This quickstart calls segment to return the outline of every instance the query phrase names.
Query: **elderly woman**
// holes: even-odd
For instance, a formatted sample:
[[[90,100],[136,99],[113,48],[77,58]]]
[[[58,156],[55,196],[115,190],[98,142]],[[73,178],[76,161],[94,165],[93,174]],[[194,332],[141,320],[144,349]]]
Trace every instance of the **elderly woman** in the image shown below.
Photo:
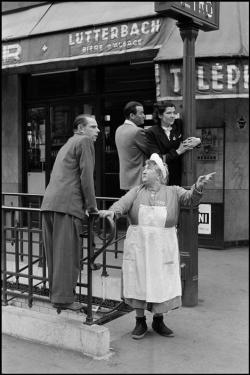
[[[116,202],[107,210],[99,211],[101,217],[109,216],[118,217],[127,212],[131,224],[128,228],[124,245],[123,263],[122,267],[123,275],[123,294],[126,303],[133,307],[136,311],[136,325],[132,333],[133,339],[140,339],[146,334],[147,330],[146,318],[144,314],[145,308],[153,313],[152,328],[159,334],[165,336],[172,336],[174,332],[163,323],[163,314],[181,306],[181,285],[178,243],[176,229],[181,204],[194,206],[198,205],[201,198],[203,185],[211,179],[212,175],[200,176],[190,190],[177,186],[166,186],[166,181],[168,177],[168,171],[158,154],[153,154],[146,162],[142,175],[142,185],[133,188]]]

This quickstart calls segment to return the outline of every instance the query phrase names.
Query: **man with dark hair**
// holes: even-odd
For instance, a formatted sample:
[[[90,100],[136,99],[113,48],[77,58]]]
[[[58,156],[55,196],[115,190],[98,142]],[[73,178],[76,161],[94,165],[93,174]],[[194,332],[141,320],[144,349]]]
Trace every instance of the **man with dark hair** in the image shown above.
[[[99,131],[97,123],[95,119],[89,115],[82,114],[77,116],[73,124],[74,135],[62,146],[57,155],[52,171],[49,184],[46,189],[41,207],[42,215],[42,223],[43,241],[47,260],[50,295],[50,300],[54,307],[66,308],[73,310],[77,310],[83,306],[79,303],[74,301],[75,298],[74,294],[80,270],[81,239],[80,236],[83,217],[89,212],[97,211],[93,174],[94,170],[95,158],[94,142],[96,141]]]
[[[139,185],[141,181],[141,171],[144,164],[145,160],[149,155],[149,151],[147,146],[147,142],[144,129],[140,128],[139,126],[143,125],[145,117],[143,105],[140,102],[132,101],[125,105],[124,110],[125,122],[117,128],[115,135],[115,141],[118,152],[120,172],[119,174],[120,178],[120,189],[127,191],[133,187]]]

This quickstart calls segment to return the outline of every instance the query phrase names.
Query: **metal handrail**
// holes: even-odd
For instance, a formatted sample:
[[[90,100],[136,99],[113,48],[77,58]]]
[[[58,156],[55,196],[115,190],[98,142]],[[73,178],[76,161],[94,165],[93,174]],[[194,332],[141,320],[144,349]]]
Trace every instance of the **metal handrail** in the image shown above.
[[[3,267],[2,271],[3,277],[3,303],[6,304],[15,297],[20,297],[20,292],[7,291],[7,281],[11,276],[16,276],[16,285],[19,286],[19,278],[23,277],[28,279],[28,295],[24,295],[22,291],[24,297],[28,297],[29,307],[32,307],[34,295],[33,290],[38,284],[34,285],[32,281],[38,280],[39,284],[44,283],[44,286],[48,280],[46,276],[46,271],[43,272],[43,276],[34,275],[33,269],[33,265],[39,261],[39,259],[33,260],[34,256],[32,249],[32,242],[31,234],[39,232],[41,235],[41,227],[38,229],[32,229],[30,219],[27,228],[18,227],[17,224],[14,226],[3,225],[3,240],[4,244],[3,251]],[[109,233],[105,230],[104,242],[102,247],[95,252],[93,252],[93,246],[92,242],[94,221],[99,218],[98,213],[90,213],[87,221],[88,227],[88,243],[87,250],[88,254],[86,258],[81,259],[81,263],[87,260],[88,268],[87,272],[88,278],[88,282],[80,285],[87,287],[88,292],[87,295],[87,309],[86,324],[91,324],[95,323],[93,319],[92,306],[92,272],[102,266],[95,263],[96,258],[107,250],[107,247],[111,244],[116,232],[114,221],[109,218],[106,218],[109,224]],[[26,229],[28,233],[28,265],[20,268],[18,257],[20,255],[19,251],[19,247],[15,248],[15,253],[11,253],[15,255],[16,263],[16,272],[7,270],[6,263],[7,265],[7,255],[6,242],[7,244],[6,231],[15,229],[15,236],[18,236],[17,233],[22,232]],[[29,214],[36,212],[40,214],[41,212],[40,208],[22,207],[18,207],[2,205],[2,209],[3,213],[8,212],[25,212]],[[20,240],[16,237],[15,241],[17,245]],[[8,294],[13,295],[9,300],[7,296]],[[28,275],[23,272],[26,269],[28,270]],[[46,265],[44,261],[44,266],[43,270],[45,270]],[[108,312],[109,315],[115,308]],[[103,319],[101,317],[100,323]],[[121,303],[118,304],[120,307]]]

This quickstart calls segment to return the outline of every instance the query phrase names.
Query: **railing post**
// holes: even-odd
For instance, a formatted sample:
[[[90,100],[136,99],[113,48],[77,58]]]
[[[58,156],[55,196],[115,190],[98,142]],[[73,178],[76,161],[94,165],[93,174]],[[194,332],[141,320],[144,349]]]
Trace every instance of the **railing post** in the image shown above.
[[[108,276],[109,276],[107,272],[106,263],[106,252],[107,251],[103,252],[103,267],[101,276],[107,277]],[[104,218],[103,220],[103,232],[104,230],[103,246],[104,246],[106,242],[106,222]]]
[[[6,251],[7,253],[6,235],[6,231],[5,227],[6,223],[6,219],[5,212],[7,211],[2,210],[2,221],[3,225],[2,230],[2,248],[3,254],[2,252],[2,257],[3,265],[2,263],[3,277],[2,283],[3,287],[3,304],[6,305],[8,304],[7,299],[7,279],[6,281],[7,276],[6,271],[7,273],[7,256]]]
[[[39,254],[39,258],[38,267],[43,267],[44,260],[43,253],[43,249],[42,232],[42,225],[41,218],[42,220],[41,214],[41,210],[38,214],[38,230],[39,230],[38,234],[38,238]]]
[[[32,256],[32,241],[31,222],[31,213],[29,210],[28,215],[28,306],[31,307],[32,307],[33,299],[33,275]]]
[[[89,213],[88,222],[88,235],[87,240],[88,238],[87,249],[87,256],[88,254],[87,263],[87,312],[86,323],[88,324],[92,324],[93,320],[92,303],[92,270],[91,263],[93,255],[93,226],[94,222],[95,214],[91,213]]]
[[[15,247],[15,266],[16,272],[18,275],[20,267],[19,266],[19,244],[18,227],[17,223],[16,221],[14,228]],[[16,275],[16,284],[17,288],[19,284],[19,277],[20,276]]]

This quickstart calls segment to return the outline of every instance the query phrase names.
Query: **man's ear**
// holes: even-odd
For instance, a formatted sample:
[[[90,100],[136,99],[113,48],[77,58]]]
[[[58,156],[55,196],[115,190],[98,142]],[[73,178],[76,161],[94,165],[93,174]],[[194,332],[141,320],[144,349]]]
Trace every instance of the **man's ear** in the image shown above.
[[[84,133],[85,131],[84,130],[84,126],[83,128],[82,124],[78,124],[78,132]]]

